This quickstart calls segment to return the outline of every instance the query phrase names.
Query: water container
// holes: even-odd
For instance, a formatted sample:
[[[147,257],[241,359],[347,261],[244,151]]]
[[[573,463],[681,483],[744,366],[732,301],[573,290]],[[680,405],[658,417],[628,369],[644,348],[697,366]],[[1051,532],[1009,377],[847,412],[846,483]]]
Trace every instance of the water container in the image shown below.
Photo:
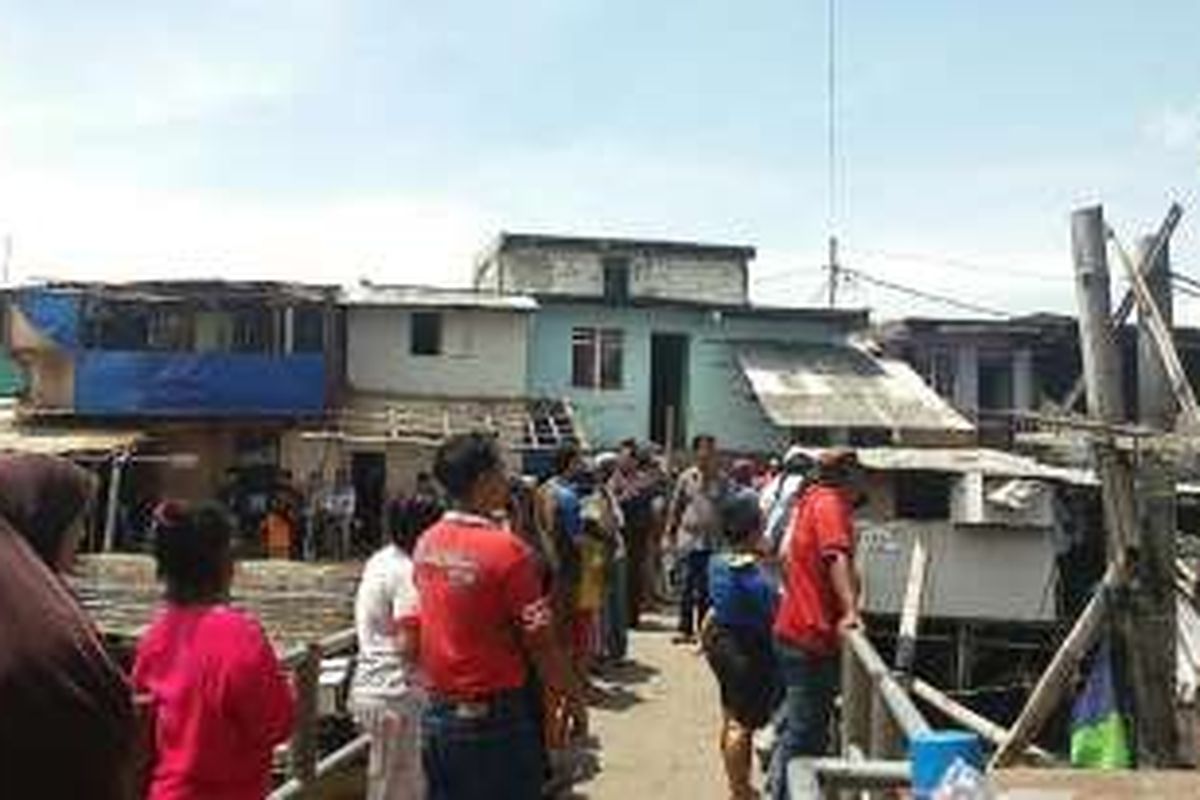
[[[918,800],[928,800],[937,788],[943,777],[953,764],[960,759],[970,766],[982,772],[985,768],[981,742],[977,734],[956,730],[939,730],[917,735],[910,741],[910,753],[914,797]]]

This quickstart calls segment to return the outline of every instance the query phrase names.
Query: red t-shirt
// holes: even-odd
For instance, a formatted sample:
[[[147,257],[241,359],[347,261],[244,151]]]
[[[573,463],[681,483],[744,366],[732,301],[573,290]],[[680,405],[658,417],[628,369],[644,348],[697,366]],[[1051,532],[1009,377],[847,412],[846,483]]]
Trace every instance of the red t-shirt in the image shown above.
[[[818,656],[829,655],[837,651],[839,644],[837,622],[842,611],[829,575],[828,556],[840,552],[853,557],[853,519],[851,503],[844,492],[836,487],[818,485],[808,489],[794,511],[785,559],[785,591],[774,625],[774,634],[786,643]]]
[[[260,800],[269,792],[272,749],[290,735],[294,714],[294,700],[290,684],[258,623],[246,614],[225,606],[166,606],[139,642],[133,676],[135,688],[154,697],[155,758],[149,800],[183,800],[221,797],[231,800]]]
[[[551,612],[532,550],[512,532],[484,518],[449,511],[421,536],[414,554],[415,578],[420,603],[420,664],[433,692],[458,699],[479,699],[500,691],[521,688],[527,680],[522,638],[541,633],[551,625]]]

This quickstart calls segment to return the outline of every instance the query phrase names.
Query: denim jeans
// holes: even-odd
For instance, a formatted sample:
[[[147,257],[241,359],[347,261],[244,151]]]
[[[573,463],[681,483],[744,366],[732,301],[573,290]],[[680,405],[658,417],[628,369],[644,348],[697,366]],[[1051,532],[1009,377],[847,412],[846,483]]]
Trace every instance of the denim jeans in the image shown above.
[[[680,604],[679,632],[689,636],[695,633],[709,606],[708,579],[708,569],[712,551],[705,549],[686,551],[683,555],[683,581]]]
[[[423,719],[423,759],[429,800],[491,800],[498,798],[517,800],[538,800],[545,776],[542,750],[535,713],[524,689],[495,695],[485,713],[464,713],[462,705],[431,698]]]
[[[814,656],[778,640],[775,643],[778,663],[785,689],[782,713],[777,716],[776,739],[768,774],[768,791],[772,800],[785,800],[789,797],[786,774],[789,761],[798,756],[821,756],[827,753],[829,725],[839,671],[837,656]]]

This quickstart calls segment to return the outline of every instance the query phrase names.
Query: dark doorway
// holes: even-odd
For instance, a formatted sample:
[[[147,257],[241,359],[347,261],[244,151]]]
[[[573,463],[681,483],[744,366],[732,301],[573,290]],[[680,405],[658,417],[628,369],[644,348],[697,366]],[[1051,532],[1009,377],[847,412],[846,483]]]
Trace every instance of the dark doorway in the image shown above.
[[[355,550],[362,555],[373,550],[381,544],[383,510],[386,481],[386,465],[384,453],[361,452],[352,454],[351,477],[355,492],[355,514],[357,525],[357,534],[355,538]]]
[[[653,334],[651,338],[651,398],[650,439],[665,446],[668,441],[668,427],[674,425],[669,434],[672,446],[681,447],[685,445],[687,430],[686,420],[687,406],[687,391],[686,378],[688,370],[689,342],[687,335],[679,334]]]

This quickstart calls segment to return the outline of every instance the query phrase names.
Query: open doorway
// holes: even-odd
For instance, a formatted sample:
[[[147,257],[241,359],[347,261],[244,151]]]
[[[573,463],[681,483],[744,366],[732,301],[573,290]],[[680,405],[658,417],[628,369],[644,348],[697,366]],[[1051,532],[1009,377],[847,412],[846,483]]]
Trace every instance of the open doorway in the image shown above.
[[[386,482],[386,463],[384,454],[377,452],[357,452],[352,454],[351,467],[351,477],[355,492],[355,513],[357,524],[357,534],[353,549],[360,554],[371,552],[381,544],[383,510]]]
[[[651,408],[650,437],[653,441],[665,446],[669,441],[675,447],[685,446],[687,431],[687,380],[689,349],[689,337],[684,334],[670,334],[654,333],[651,338],[651,361],[650,366],[651,388],[650,404]]]

